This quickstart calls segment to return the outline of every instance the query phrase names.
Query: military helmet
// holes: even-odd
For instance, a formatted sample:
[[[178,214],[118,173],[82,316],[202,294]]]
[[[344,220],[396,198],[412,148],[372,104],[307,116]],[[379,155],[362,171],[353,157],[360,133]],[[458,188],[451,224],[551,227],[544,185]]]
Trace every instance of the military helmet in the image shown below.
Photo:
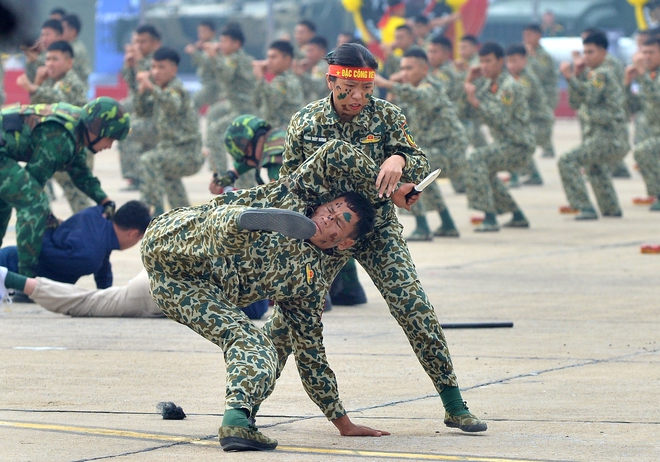
[[[240,162],[246,155],[247,146],[254,141],[255,137],[259,136],[272,127],[264,120],[252,115],[241,115],[234,119],[225,132],[225,144],[229,153],[236,161]]]
[[[122,140],[126,138],[130,128],[130,119],[129,115],[117,101],[108,97],[99,97],[86,104],[82,109],[80,120],[91,133],[96,135],[100,138],[111,138],[117,140]]]

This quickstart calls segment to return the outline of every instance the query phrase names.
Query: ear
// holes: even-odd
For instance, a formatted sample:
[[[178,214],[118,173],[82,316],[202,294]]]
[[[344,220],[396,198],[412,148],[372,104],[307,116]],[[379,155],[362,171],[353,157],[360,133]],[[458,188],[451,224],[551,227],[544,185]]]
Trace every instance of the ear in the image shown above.
[[[347,238],[342,241],[336,246],[338,250],[342,250],[342,251],[350,247],[355,244],[354,240],[350,238]]]
[[[327,73],[325,77],[326,77],[326,81],[327,83],[328,89],[333,90],[332,83],[330,79],[330,75]]]

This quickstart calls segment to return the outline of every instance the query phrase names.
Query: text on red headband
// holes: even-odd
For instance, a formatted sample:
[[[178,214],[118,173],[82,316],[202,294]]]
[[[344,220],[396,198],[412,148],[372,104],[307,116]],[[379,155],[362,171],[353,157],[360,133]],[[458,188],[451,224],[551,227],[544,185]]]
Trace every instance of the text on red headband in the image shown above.
[[[330,65],[328,71],[329,75],[334,76],[338,78],[351,80],[362,81],[372,81],[375,79],[376,71],[370,68],[346,67],[338,65]]]

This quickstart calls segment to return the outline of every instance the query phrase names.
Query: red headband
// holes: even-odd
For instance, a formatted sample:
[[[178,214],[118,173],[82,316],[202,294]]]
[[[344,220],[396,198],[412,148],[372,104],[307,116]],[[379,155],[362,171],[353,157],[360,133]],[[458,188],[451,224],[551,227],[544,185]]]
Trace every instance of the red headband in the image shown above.
[[[370,68],[356,67],[346,67],[339,65],[330,65],[328,72],[330,76],[332,76],[343,79],[359,81],[372,81],[375,79],[376,71]]]

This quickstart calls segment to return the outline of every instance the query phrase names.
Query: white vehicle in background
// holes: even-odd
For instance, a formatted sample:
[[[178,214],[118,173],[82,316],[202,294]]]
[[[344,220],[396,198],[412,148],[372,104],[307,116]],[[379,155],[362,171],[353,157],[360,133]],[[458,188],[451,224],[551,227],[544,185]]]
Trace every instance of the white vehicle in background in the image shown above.
[[[582,52],[583,47],[581,37],[549,37],[541,39],[541,46],[546,49],[553,58],[557,64],[563,61],[572,61],[572,52],[577,51]],[[621,60],[625,64],[630,63],[637,48],[634,38],[628,37],[612,37],[610,33],[610,46],[608,51]]]

